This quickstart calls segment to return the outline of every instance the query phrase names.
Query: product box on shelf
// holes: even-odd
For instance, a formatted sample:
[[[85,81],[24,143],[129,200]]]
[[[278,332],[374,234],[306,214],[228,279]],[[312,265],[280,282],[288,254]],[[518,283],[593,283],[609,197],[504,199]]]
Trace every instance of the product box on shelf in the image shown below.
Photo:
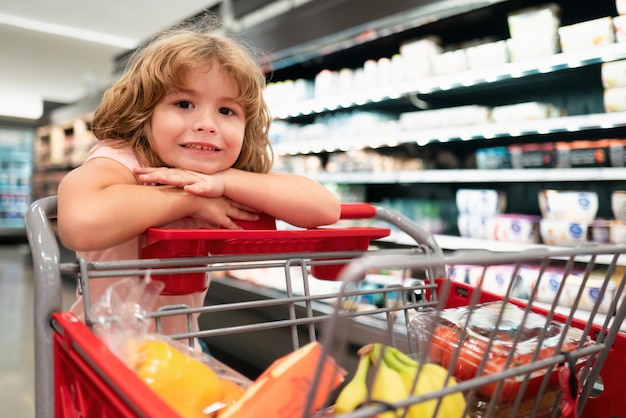
[[[611,227],[613,220],[609,219],[605,219],[597,218],[589,225],[588,238],[590,242],[602,244],[610,244],[610,235]]]
[[[485,106],[475,105],[464,105],[452,107],[405,112],[400,115],[399,120],[399,124],[400,128],[406,131],[441,127],[471,125],[485,123],[489,121],[490,108]]]
[[[615,220],[626,221],[626,190],[614,190],[611,194],[611,210]]]
[[[561,51],[566,52],[577,51],[614,43],[615,41],[615,33],[613,25],[613,21],[611,16],[607,16],[600,18],[586,21],[566,26],[559,27],[558,31],[561,43]]]
[[[476,165],[478,169],[498,169],[511,168],[511,157],[508,149],[505,145],[500,147],[494,147],[478,149],[475,151]]]
[[[626,15],[621,15],[613,17],[613,25],[615,33],[615,42],[626,42]]]
[[[550,37],[533,37],[523,38],[525,37],[510,38],[506,40],[508,53],[510,62],[517,62],[550,56],[560,52],[560,43],[558,35],[555,35]]]
[[[447,51],[432,57],[432,66],[433,70],[436,75],[446,75],[453,74],[468,70],[468,63],[465,49],[458,49]]]
[[[625,150],[626,140],[622,139],[611,139],[610,154],[611,166],[616,167],[622,167],[626,166],[626,154]]]
[[[504,192],[494,189],[481,189],[461,188],[456,191],[455,198],[455,202],[459,213],[464,214],[490,216],[504,212],[507,202],[507,196]]]
[[[464,213],[459,213],[457,220],[457,227],[459,235],[462,237],[480,239],[490,239],[491,235],[487,223],[491,216],[491,215]]]
[[[622,220],[615,220],[610,224],[609,235],[609,239],[610,243],[618,245],[626,244],[626,221]]]
[[[606,62],[601,65],[601,77],[602,83],[604,88],[610,88],[617,87],[626,86],[626,60],[620,60],[616,61]],[[626,35],[626,27],[625,29],[625,37]]]
[[[562,219],[553,219],[541,218],[539,225],[539,231],[543,244],[564,247],[574,247],[586,243],[588,240],[590,226],[593,221],[572,220]]]
[[[511,38],[537,37],[540,36],[548,38],[556,35],[561,21],[560,19],[561,9],[559,5],[555,3],[551,3],[543,5],[525,8],[513,12],[508,15],[507,20],[509,31]]]
[[[595,219],[599,209],[600,200],[599,195],[595,190],[565,190],[543,189],[538,192],[538,202],[540,211],[544,219],[580,222],[591,222]]]
[[[557,152],[557,166],[560,168],[593,167],[607,167],[612,166],[611,155],[612,146],[622,144],[608,139],[603,140],[579,140],[571,142],[559,142],[556,144]]]
[[[496,106],[492,108],[490,118],[493,123],[502,123],[515,122],[544,119],[561,116],[563,115],[563,111],[551,104],[533,101],[531,102],[524,102],[507,105]]]
[[[626,86],[621,86],[617,87],[606,88],[603,95],[604,103],[604,108],[607,113],[612,112],[621,112],[626,111]]]
[[[468,68],[472,70],[491,68],[508,63],[508,50],[505,40],[497,40],[499,41],[486,42],[465,48],[465,54]]]
[[[532,168],[554,168],[556,165],[556,147],[554,143],[533,143],[529,144],[518,144],[510,145],[508,148],[511,155],[511,164],[513,169]]]
[[[409,81],[433,75],[432,63],[432,59],[436,56],[442,53],[441,40],[439,37],[433,35],[422,38],[408,41],[400,45],[400,54],[404,68],[404,80]]]
[[[511,296],[522,299],[528,299],[529,289],[529,284],[523,281],[522,270],[512,264],[498,265],[485,266],[477,265],[455,265],[447,267],[447,276],[450,280],[462,283],[468,284],[473,287],[479,287],[499,296],[504,296],[511,286]]]
[[[552,267],[542,271],[541,266],[537,265],[525,265],[520,268],[519,274],[528,292],[528,297],[534,290],[535,294],[535,301],[550,304],[556,301],[558,306],[570,308],[574,306],[583,311],[590,311],[596,307],[600,313],[608,314],[615,298],[617,285],[621,278],[621,274],[615,274],[607,280],[607,270],[599,270],[586,274],[584,270],[577,268],[567,274],[565,267]]]
[[[524,8],[513,12],[508,15],[507,20],[510,36],[506,41],[510,61],[515,62],[552,55],[560,51],[560,44],[558,34],[558,28],[560,25],[560,17],[561,11],[560,6],[554,3],[550,3],[544,5],[533,7]]]
[[[514,213],[508,213],[506,214],[497,214],[487,220],[487,229],[489,232],[489,238],[498,241],[503,241],[521,243],[537,243],[539,240],[539,224],[540,216]]]

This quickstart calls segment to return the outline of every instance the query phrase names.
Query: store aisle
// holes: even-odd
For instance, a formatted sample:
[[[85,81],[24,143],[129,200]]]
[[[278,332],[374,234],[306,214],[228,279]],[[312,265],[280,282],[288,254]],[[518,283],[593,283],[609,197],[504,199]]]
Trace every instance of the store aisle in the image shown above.
[[[31,256],[27,244],[0,245],[0,320],[2,324],[0,338],[0,415],[15,418],[31,418],[35,416],[34,409],[34,354],[33,331],[33,272]],[[70,304],[73,296],[73,285],[69,283],[64,288],[63,302],[65,306]]]

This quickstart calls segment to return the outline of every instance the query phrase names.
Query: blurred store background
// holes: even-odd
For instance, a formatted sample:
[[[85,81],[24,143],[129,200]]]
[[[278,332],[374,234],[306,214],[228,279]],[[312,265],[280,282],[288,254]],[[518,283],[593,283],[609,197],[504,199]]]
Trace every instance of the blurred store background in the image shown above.
[[[24,239],[23,214],[32,200],[55,193],[58,182],[67,171],[80,163],[94,140],[89,129],[90,117],[105,86],[116,77],[129,54],[143,41],[160,30],[209,10],[222,20],[223,28],[253,46],[268,75],[267,98],[275,118],[271,133],[277,156],[276,169],[305,173],[328,185],[345,201],[368,201],[398,209],[454,247],[467,245],[467,238],[485,238],[485,231],[477,236],[462,227],[468,218],[457,204],[459,189],[478,189],[505,195],[507,204],[499,209],[513,228],[530,221],[537,232],[541,213],[538,196],[545,189],[596,192],[599,206],[593,220],[601,220],[606,228],[615,218],[611,196],[623,188],[626,92],[623,2],[603,0],[592,5],[586,1],[416,0],[385,4],[372,0],[231,0],[163,2],[104,2],[93,4],[69,0],[53,3],[32,0],[3,2],[0,10],[1,60],[0,72],[0,238]],[[589,223],[582,226],[585,239],[591,239]],[[542,241],[538,232],[527,243]],[[496,224],[483,215],[482,224]]]
[[[222,20],[223,29],[253,45],[268,78],[267,99],[275,119],[271,130],[277,169],[307,174],[335,191],[344,202],[364,201],[396,209],[434,235],[442,249],[477,248],[518,251],[542,245],[570,247],[590,242],[626,244],[626,2],[622,0],[411,0],[384,2],[377,0],[199,0],[155,1],[3,0],[0,4],[0,241],[3,245],[0,252],[0,318],[11,327],[0,338],[0,353],[13,353],[0,361],[0,400],[11,417],[33,417],[32,270],[22,217],[33,200],[54,194],[62,176],[80,163],[94,141],[89,121],[104,88],[115,78],[134,49],[156,32],[210,10]],[[400,235],[392,234],[392,245],[406,243]],[[222,347],[236,357],[236,347]],[[470,278],[470,267],[461,273]],[[66,290],[71,298],[73,282]]]

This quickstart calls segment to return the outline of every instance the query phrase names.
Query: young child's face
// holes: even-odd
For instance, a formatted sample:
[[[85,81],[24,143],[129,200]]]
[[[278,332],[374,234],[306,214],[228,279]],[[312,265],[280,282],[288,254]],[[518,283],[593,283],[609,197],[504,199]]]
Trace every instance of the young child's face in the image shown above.
[[[181,168],[211,174],[224,170],[233,166],[239,156],[243,142],[245,127],[245,115],[244,110],[237,100],[238,91],[233,80],[216,63],[209,71],[196,69],[189,72],[186,78],[187,86],[184,91],[171,92],[155,107],[151,119],[151,132],[156,153],[167,166]]]

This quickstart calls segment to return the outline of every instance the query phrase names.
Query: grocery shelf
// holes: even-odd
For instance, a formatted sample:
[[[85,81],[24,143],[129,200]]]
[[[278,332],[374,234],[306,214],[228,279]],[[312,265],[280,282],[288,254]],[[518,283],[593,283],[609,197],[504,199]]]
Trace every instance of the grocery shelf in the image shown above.
[[[554,251],[554,252],[570,250],[572,248],[545,245],[540,243],[536,244],[511,242],[446,235],[434,234],[435,241],[439,244],[442,249],[449,251],[461,251],[465,250],[472,251],[514,252],[533,251]],[[401,233],[393,233],[385,240],[402,245],[414,245],[408,237]],[[604,265],[612,264],[612,256],[599,256],[593,261],[597,264]],[[617,264],[622,266],[626,266],[626,255],[619,256]],[[589,261],[589,256],[583,257],[576,258],[576,261],[585,262]],[[601,244],[590,242],[582,245],[592,246]]]
[[[314,33],[321,29],[322,33],[332,32],[316,39],[277,50],[275,46],[267,48],[269,51],[261,62],[268,71],[276,71],[314,61],[329,55],[345,52],[353,48],[385,39],[392,35],[412,30],[437,21],[493,6],[506,1],[504,0],[450,0],[422,1],[412,5],[408,2],[400,2],[382,3],[376,0],[364,1],[351,1],[345,0],[331,7],[325,6],[319,8],[324,10],[317,12],[317,18],[327,24],[312,28],[310,32]],[[290,22],[299,22],[308,11],[305,7],[295,10],[289,15]],[[257,13],[265,18],[272,15],[270,10],[278,11],[280,7],[260,9]],[[282,32],[276,35],[277,38],[289,34]],[[354,8],[359,8],[362,13],[353,13]],[[310,0],[296,2],[301,6]],[[342,25],[336,25],[336,20],[342,20]],[[369,15],[371,18],[362,19]],[[342,19],[335,19],[339,15]],[[264,45],[258,45],[261,49]]]
[[[445,169],[423,170],[390,171],[319,173],[306,173],[306,175],[322,183],[359,184],[416,184],[475,183],[501,183],[566,182],[595,181],[620,181],[626,178],[626,168],[620,167],[597,167],[593,168],[573,168],[517,169]]]
[[[370,136],[357,135],[351,136],[342,136],[340,141],[333,135],[326,138],[303,140],[297,140],[272,144],[276,155],[288,155],[309,154],[325,152],[345,151],[351,149],[393,147],[403,144],[416,144],[420,146],[436,142],[443,143],[455,141],[489,140],[489,139],[518,137],[536,135],[544,135],[569,132],[581,132],[591,130],[618,128],[626,126],[626,112],[605,113],[560,117],[532,120],[524,120],[501,123],[479,123],[470,125],[402,131],[390,133],[375,133]]]
[[[536,75],[545,74],[607,62],[615,61],[626,58],[626,43],[615,43],[579,51],[555,54],[550,56],[516,62],[512,62],[491,68],[465,71],[449,75],[433,76],[413,81],[398,83],[368,90],[318,99],[313,99],[273,106],[272,113],[276,118],[282,119],[314,114],[322,112],[361,106],[366,104],[398,99],[413,94],[429,94],[480,85],[487,85],[508,80],[514,80]]]
[[[442,76],[432,77],[412,83],[406,83],[402,88],[408,92],[424,94],[481,84],[486,84],[501,81],[526,77],[541,74],[546,74],[559,71],[607,62],[615,61],[626,58],[626,43],[615,43],[583,50],[556,54],[543,57],[508,63],[488,69],[472,70],[448,76]]]

